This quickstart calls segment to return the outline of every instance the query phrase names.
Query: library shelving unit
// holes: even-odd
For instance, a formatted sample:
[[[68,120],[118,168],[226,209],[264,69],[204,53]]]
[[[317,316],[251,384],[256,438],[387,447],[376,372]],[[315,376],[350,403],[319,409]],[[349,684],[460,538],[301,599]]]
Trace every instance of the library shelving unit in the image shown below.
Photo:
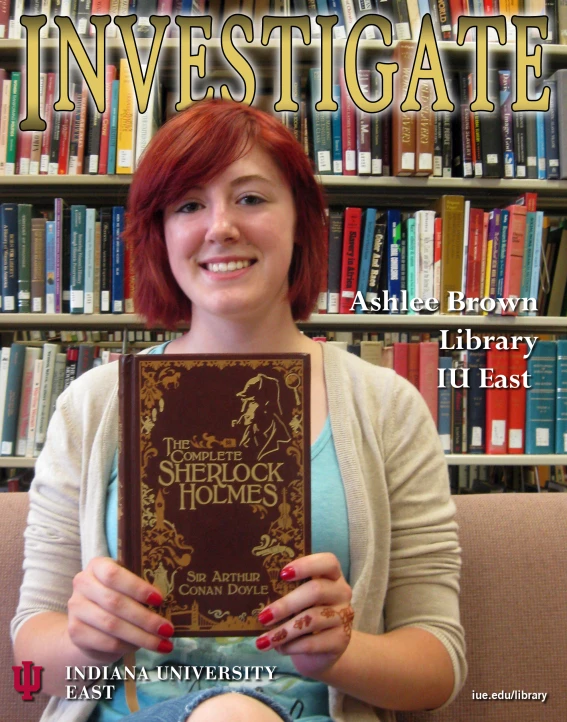
[[[558,215],[567,211],[567,181],[489,179],[322,176],[321,181],[330,205],[388,206],[392,204],[401,209],[425,208],[443,194],[460,194],[486,208],[512,203],[524,192],[538,192],[538,208]],[[439,315],[351,315],[317,314],[299,326],[309,330],[424,331],[467,328],[486,333],[524,331],[567,334],[567,318]],[[125,203],[131,177],[126,175],[42,176],[0,176],[0,197],[3,201],[47,204],[57,197],[64,197],[67,202],[94,202],[98,205]],[[0,313],[0,335],[26,329],[112,329],[125,331],[144,328],[143,321],[135,315],[30,314]],[[446,454],[447,463],[453,465],[567,465],[567,455],[502,455]],[[278,67],[278,43],[272,43],[265,48],[257,38],[251,43],[236,38],[235,44],[252,63],[266,90],[273,89],[273,69]],[[193,37],[192,53],[197,51],[199,43],[207,47],[207,70],[204,79],[192,78],[193,95],[199,98],[206,86],[226,82],[227,66],[223,59],[218,39],[205,40]],[[438,42],[444,70],[473,69],[477,45],[466,42],[461,48],[454,42]],[[387,47],[380,41],[361,40],[358,45],[360,66],[373,69],[377,62],[391,57],[396,44]],[[0,67],[17,71],[25,62],[26,40],[0,40]],[[567,68],[567,46],[542,44],[543,77],[560,68]],[[315,39],[308,48],[295,38],[292,52],[294,63],[308,65],[321,62],[321,43]],[[515,46],[492,43],[489,47],[489,67],[513,67]],[[179,42],[174,37],[163,41],[160,57],[160,72],[164,69],[163,79],[178,64]],[[41,71],[56,68],[58,63],[58,40],[41,40]],[[111,37],[107,42],[107,63],[116,63],[123,54],[122,41]],[[30,468],[36,459],[19,457],[0,457],[0,467]],[[341,65],[336,60],[344,54],[345,41],[334,40],[334,71]],[[137,39],[141,57],[152,45],[149,39]],[[94,48],[93,40],[87,39],[84,46]],[[236,88],[231,90],[237,98],[242,91]],[[279,96],[274,92],[272,105]]]

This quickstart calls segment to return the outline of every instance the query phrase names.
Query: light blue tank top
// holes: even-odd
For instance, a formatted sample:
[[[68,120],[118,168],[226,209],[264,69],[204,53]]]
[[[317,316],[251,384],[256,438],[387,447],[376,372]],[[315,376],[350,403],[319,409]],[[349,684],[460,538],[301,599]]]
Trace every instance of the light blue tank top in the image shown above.
[[[299,701],[302,722],[330,722],[327,687],[323,683],[301,677],[296,671],[289,658],[272,650],[260,653],[256,648],[254,638],[238,637],[202,638],[174,638],[174,650],[168,655],[162,655],[142,649],[136,653],[136,668],[144,667],[151,681],[137,683],[138,698],[141,709],[190,692],[221,684],[239,687],[249,685],[271,696],[289,710]],[[350,562],[347,508],[343,486],[334,445],[330,421],[328,417],[324,427],[311,449],[312,503],[312,549],[314,553],[325,551],[334,553],[340,561],[345,578],[349,580]],[[157,665],[162,669],[167,665],[226,666],[230,668],[260,665],[277,666],[275,680],[269,681],[265,676],[258,680],[228,682],[185,680],[158,680]],[[117,545],[117,454],[115,456],[107,494],[106,531],[109,550],[112,557],[116,559]],[[89,722],[116,722],[129,714],[122,684],[118,684],[112,701],[100,701]],[[154,349],[149,353],[162,353],[167,343]]]

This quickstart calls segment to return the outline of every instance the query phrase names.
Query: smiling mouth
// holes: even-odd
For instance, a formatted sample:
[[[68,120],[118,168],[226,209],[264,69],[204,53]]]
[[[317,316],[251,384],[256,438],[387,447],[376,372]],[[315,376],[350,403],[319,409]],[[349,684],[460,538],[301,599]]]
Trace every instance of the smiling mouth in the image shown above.
[[[201,264],[201,267],[214,273],[225,273],[243,269],[253,265],[256,261],[253,259],[249,259],[245,260],[234,261],[215,263],[207,263]]]

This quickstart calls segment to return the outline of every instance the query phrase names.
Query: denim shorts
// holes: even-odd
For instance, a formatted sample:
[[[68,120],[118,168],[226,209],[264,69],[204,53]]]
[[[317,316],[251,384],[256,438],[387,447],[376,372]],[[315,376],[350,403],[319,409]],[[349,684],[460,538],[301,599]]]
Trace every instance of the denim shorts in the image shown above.
[[[260,701],[279,715],[284,722],[294,722],[289,714],[279,703],[268,696],[253,689],[246,688],[236,689],[228,689],[220,686],[190,693],[178,698],[161,702],[146,709],[134,713],[126,718],[130,722],[184,722],[190,713],[194,711],[198,705],[208,699],[218,695],[235,692],[249,696]]]

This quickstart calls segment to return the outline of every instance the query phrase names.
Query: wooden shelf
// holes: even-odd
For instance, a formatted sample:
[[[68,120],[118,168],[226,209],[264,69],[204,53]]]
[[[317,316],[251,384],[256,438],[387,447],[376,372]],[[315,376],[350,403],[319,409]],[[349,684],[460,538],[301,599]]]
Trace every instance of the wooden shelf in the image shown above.
[[[446,454],[445,457],[448,465],[453,465],[514,466],[562,465],[567,465],[567,454],[512,454],[508,455],[472,454]]]
[[[402,331],[413,330],[426,332],[439,330],[440,328],[453,330],[469,328],[485,333],[499,332],[522,333],[530,330],[545,333],[567,333],[567,317],[487,316],[421,315],[323,314],[313,314],[309,320],[298,324],[300,328],[312,330],[335,330]],[[23,329],[113,329],[117,330],[146,329],[143,319],[135,314],[38,314],[0,313],[0,330]]]
[[[364,176],[339,176],[329,175],[319,177],[330,204],[358,204],[385,208],[394,205],[399,208],[416,210],[430,205],[444,194],[459,194],[488,209],[500,205],[507,205],[514,202],[524,192],[538,192],[538,209],[564,213],[567,199],[567,180],[562,181],[507,179],[419,178]],[[84,175],[74,176],[63,175],[9,176],[0,176],[0,193],[5,202],[32,202],[44,206],[51,203],[54,198],[62,196],[69,202],[77,200],[84,201],[91,191],[96,192],[96,205],[125,204],[132,176],[128,175]]]
[[[498,466],[525,466],[548,465],[567,465],[567,455],[485,455],[463,454],[447,454],[445,457],[448,465],[475,465]],[[0,457],[0,468],[32,468],[35,464],[36,458],[18,457]]]

